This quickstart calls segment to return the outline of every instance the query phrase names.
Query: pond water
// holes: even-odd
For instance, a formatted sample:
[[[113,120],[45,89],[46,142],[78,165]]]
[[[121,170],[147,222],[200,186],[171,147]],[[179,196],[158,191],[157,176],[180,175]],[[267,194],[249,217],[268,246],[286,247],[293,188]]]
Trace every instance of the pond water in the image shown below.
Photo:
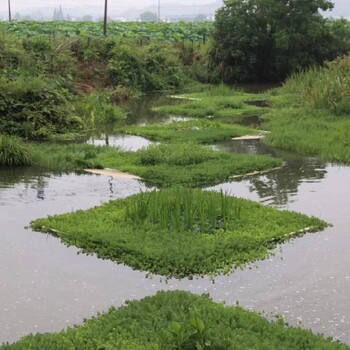
[[[128,267],[78,253],[76,247],[65,247],[57,238],[24,228],[35,218],[92,207],[114,198],[121,198],[148,189],[143,183],[132,179],[113,179],[107,176],[43,173],[34,169],[0,170],[0,263],[2,267],[0,271],[1,296],[0,301],[0,342],[12,342],[31,332],[58,331],[108,309],[112,305],[119,306],[129,299],[138,299],[162,289],[167,290],[182,289],[197,293],[209,292],[215,301],[224,301],[230,305],[238,303],[248,309],[264,312],[268,315],[282,314],[290,324],[303,326],[350,344],[350,253],[350,219],[349,215],[350,181],[350,168],[326,163],[313,158],[307,158],[272,149],[257,141],[232,141],[216,144],[218,148],[254,154],[271,154],[285,158],[286,164],[281,170],[211,187],[212,191],[222,189],[234,195],[252,199],[283,210],[288,209],[319,217],[334,225],[320,233],[308,234],[291,242],[281,245],[269,259],[257,262],[242,270],[237,270],[227,276],[219,276],[213,281],[207,278],[163,281],[158,275],[147,279],[145,273],[134,271]]]

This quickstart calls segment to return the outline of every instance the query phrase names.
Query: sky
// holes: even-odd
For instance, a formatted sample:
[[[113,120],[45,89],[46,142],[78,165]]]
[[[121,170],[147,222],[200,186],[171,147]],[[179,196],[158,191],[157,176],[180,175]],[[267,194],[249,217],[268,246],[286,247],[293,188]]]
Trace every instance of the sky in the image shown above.
[[[65,13],[75,9],[81,11],[81,15],[87,14],[96,16],[99,11],[103,12],[104,0],[11,0],[12,11],[14,15],[17,11],[22,14],[30,14],[39,11],[44,12],[44,14],[53,13],[53,9],[61,4]],[[151,6],[157,6],[158,0],[110,0],[108,1],[110,13],[121,13],[125,11],[139,10]],[[205,8],[205,5],[216,3],[220,4],[222,0],[160,0],[161,6],[165,8],[171,4],[177,4],[185,14],[186,12],[186,7],[190,5],[195,5],[200,13],[201,7]],[[335,8],[331,15],[333,17],[337,18],[342,16],[350,19],[350,0],[332,0],[335,4]],[[0,17],[5,18],[7,11],[7,0],[0,0]]]

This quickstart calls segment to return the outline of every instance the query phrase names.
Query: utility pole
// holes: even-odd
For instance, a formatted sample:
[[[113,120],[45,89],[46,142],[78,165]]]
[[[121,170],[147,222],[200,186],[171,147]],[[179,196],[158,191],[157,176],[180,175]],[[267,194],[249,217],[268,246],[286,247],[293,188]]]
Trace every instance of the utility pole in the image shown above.
[[[158,0],[158,22],[160,22],[160,0]]]
[[[8,0],[8,8],[9,22],[13,21],[12,20],[11,9],[11,4],[10,0]]]
[[[103,33],[105,37],[107,34],[107,14],[108,0],[105,0],[104,16],[104,26]]]

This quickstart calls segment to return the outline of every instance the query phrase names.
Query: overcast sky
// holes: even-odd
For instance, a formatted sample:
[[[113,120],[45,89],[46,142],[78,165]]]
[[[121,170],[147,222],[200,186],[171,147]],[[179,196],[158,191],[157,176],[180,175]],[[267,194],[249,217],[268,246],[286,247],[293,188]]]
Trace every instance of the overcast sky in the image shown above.
[[[85,14],[98,15],[95,13],[87,13],[91,11],[91,7],[95,7],[98,12],[98,7],[102,11],[105,0],[11,0],[12,8],[13,13],[19,12],[20,13],[31,13],[38,10],[38,8],[45,8],[50,11],[61,4],[63,8],[68,12],[71,9],[77,8],[81,9],[82,8],[87,10]],[[151,5],[157,5],[158,0],[109,0],[109,8],[112,12],[116,11],[120,12],[132,8],[144,8]],[[160,0],[162,5],[166,7],[170,3],[179,5],[184,8],[184,12],[186,12],[185,6],[194,4],[198,6],[199,12],[201,6],[215,2],[219,2],[221,0]],[[335,9],[331,15],[331,16],[336,17],[344,16],[345,17],[350,18],[350,0],[334,0],[335,5]],[[7,11],[7,0],[0,0],[0,14],[5,15]]]

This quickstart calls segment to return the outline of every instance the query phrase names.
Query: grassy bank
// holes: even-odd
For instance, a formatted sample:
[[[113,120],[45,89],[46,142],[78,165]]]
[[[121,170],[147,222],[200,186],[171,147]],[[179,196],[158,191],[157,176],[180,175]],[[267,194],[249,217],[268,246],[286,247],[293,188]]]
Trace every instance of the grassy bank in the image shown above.
[[[350,163],[350,121],[349,117],[350,109],[350,100],[349,96],[350,84],[348,77],[350,70],[350,57],[346,56],[329,63],[325,67],[317,69],[310,69],[309,71],[292,76],[281,89],[274,91],[271,95],[271,100],[275,107],[272,112],[266,115],[266,127],[271,131],[266,140],[271,145],[303,154],[316,156],[326,160],[339,162]]]
[[[348,116],[335,116],[327,110],[319,110],[306,107],[308,108],[284,108],[275,110],[267,116],[266,123],[266,127],[272,132],[266,136],[266,142],[273,146],[300,153],[302,154],[316,156],[324,160],[339,162],[350,163],[350,120]]]
[[[214,143],[212,142],[227,140],[233,137],[257,134],[257,131],[253,129],[244,127],[238,125],[226,124],[215,121],[203,120],[194,120],[192,121],[183,121],[173,122],[169,124],[151,124],[143,126],[134,125],[123,128],[122,132],[129,134],[142,136],[152,140],[161,141],[191,142],[202,143]]]
[[[143,193],[126,199],[113,201],[96,208],[37,220],[31,223],[35,230],[52,233],[58,236],[68,245],[75,245],[87,253],[96,252],[100,257],[110,259],[119,263],[124,263],[136,269],[166,276],[181,278],[186,276],[228,273],[234,268],[255,260],[265,258],[278,242],[289,239],[289,234],[308,228],[306,231],[316,231],[324,228],[326,224],[318,219],[287,211],[281,211],[246,200],[229,197],[221,193],[192,190],[180,187],[167,189],[160,192]]]
[[[127,350],[160,350],[179,349],[226,350],[258,350],[262,349],[277,350],[285,349],[302,350],[345,350],[350,348],[346,345],[323,338],[321,335],[314,335],[311,331],[285,326],[282,321],[270,322],[257,313],[246,311],[240,307],[230,307],[211,301],[207,295],[198,296],[186,292],[176,291],[174,292],[159,292],[154,296],[145,298],[140,301],[131,301],[125,306],[118,309],[112,308],[106,313],[85,322],[84,325],[68,329],[59,333],[31,335],[12,345],[4,345],[0,348],[4,350],[11,349],[16,350],[31,349],[36,350],[49,349],[66,350],[83,349],[87,350],[104,349]]]

